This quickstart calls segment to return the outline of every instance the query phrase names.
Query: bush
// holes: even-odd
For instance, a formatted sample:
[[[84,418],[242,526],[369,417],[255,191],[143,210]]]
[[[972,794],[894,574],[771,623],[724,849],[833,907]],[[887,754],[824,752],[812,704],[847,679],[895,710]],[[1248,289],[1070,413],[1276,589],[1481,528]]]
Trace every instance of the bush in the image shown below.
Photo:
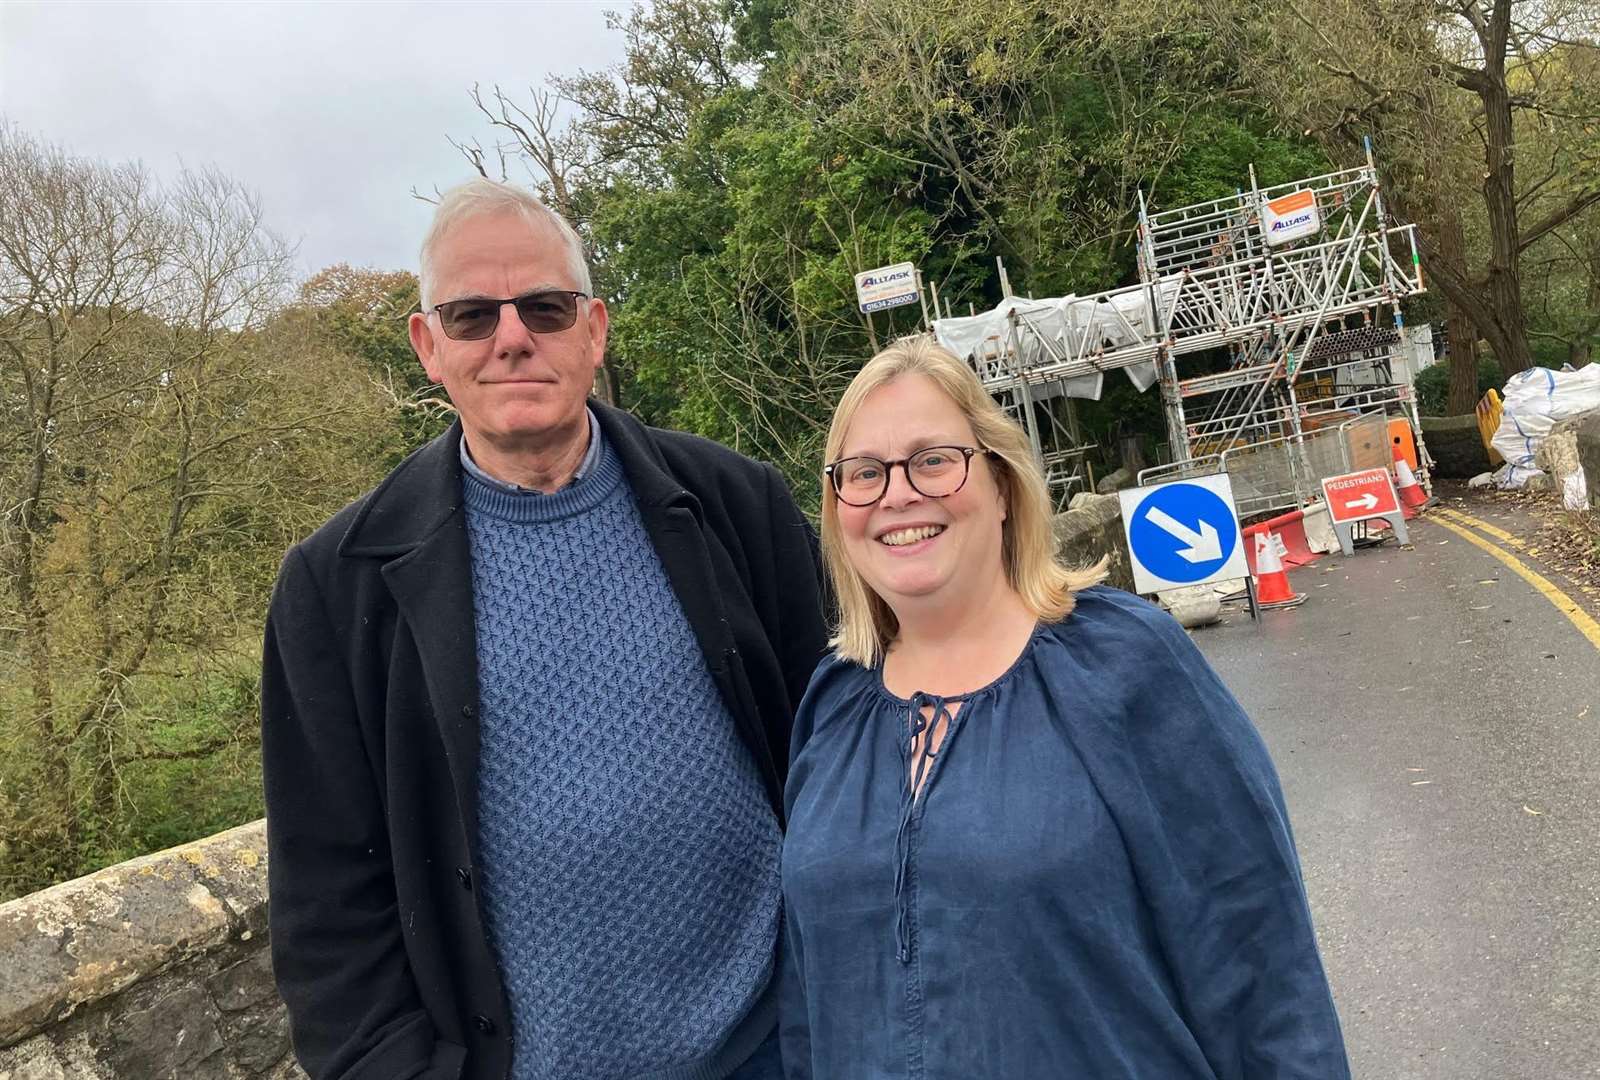
[[[1447,416],[1450,375],[1450,363],[1443,359],[1417,374],[1414,385],[1420,414],[1426,416]],[[1505,381],[1497,361],[1492,357],[1481,357],[1478,363],[1478,382],[1475,398],[1479,398],[1490,389],[1499,389]]]

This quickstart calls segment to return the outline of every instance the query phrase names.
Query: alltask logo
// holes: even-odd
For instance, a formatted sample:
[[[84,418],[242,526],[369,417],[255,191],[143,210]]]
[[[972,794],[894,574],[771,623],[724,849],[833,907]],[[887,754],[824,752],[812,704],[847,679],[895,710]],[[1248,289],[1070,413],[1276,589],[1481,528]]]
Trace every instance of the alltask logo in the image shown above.
[[[1310,223],[1314,215],[1314,211],[1306,211],[1297,215],[1276,220],[1272,223],[1271,231],[1275,233]]]
[[[901,271],[896,273],[877,277],[869,275],[862,280],[862,287],[869,287],[879,284],[885,284],[909,280],[913,274],[907,271]]]

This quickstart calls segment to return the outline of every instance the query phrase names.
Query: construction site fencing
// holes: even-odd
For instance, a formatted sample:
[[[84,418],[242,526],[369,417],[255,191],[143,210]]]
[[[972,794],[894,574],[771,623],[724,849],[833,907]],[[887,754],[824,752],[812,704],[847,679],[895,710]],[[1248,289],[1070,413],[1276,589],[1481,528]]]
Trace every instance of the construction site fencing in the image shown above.
[[[1387,466],[1389,416],[1382,411],[1368,413],[1316,431],[1232,448],[1226,451],[1142,470],[1137,479],[1140,486],[1224,472],[1230,477],[1235,504],[1242,519],[1305,505],[1320,497],[1322,479],[1362,469]]]
[[[1149,467],[1140,471],[1136,477],[1136,483],[1140,486],[1163,483],[1221,472],[1220,454],[1210,454],[1194,457],[1186,460],[1166,463]]]
[[[1379,410],[1405,411],[1411,397],[1408,387],[1395,384],[1341,390],[1336,396],[1300,397],[1297,402],[1260,406],[1251,418],[1249,427],[1240,432],[1236,416],[1208,416],[1191,425],[1189,429],[1192,443],[1202,446],[1215,443],[1233,433],[1235,440],[1254,431],[1288,428],[1291,416],[1297,416],[1305,426],[1316,426],[1330,418],[1359,411],[1364,413]],[[1229,432],[1224,425],[1234,423],[1234,432]]]

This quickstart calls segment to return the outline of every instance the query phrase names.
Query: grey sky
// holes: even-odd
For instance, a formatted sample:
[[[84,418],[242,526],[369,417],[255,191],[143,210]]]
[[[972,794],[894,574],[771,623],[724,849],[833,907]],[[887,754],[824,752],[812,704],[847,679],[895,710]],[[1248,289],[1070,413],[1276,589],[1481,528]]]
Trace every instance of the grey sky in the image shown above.
[[[82,156],[141,161],[164,177],[184,165],[213,165],[259,192],[270,227],[300,245],[300,265],[307,272],[335,263],[412,269],[430,209],[409,192],[449,186],[472,174],[445,136],[493,138],[467,95],[472,83],[499,84],[525,100],[527,86],[542,86],[547,75],[605,68],[621,60],[621,34],[605,30],[605,9],[627,9],[627,0],[500,3],[265,3],[25,2],[0,0],[0,115],[32,134]]]

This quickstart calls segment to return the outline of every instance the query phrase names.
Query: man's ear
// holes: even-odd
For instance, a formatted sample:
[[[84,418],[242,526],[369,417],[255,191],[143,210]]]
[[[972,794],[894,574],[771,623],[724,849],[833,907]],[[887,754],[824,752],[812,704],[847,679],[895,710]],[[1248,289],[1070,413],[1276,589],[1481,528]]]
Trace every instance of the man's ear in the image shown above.
[[[431,381],[435,383],[443,383],[442,373],[436,360],[436,343],[427,315],[418,312],[410,315],[408,322],[408,331],[411,345]]]
[[[598,371],[604,364],[609,321],[609,315],[604,301],[598,298],[594,298],[588,301],[588,312],[586,313],[591,341],[593,367]]]

